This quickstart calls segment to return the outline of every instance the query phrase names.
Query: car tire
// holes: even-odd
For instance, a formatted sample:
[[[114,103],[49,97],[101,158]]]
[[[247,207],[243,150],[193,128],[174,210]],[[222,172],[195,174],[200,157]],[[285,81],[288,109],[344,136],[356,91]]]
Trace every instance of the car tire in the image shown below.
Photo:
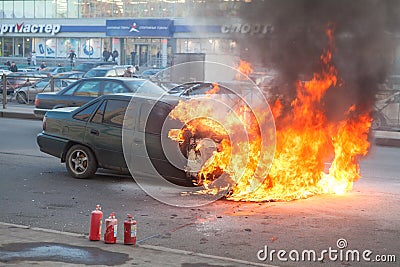
[[[94,154],[88,147],[81,145],[73,145],[68,151],[66,155],[66,167],[68,172],[72,177],[80,179],[85,179],[90,177],[96,173],[97,169],[97,161]]]
[[[16,99],[19,104],[24,104],[28,103],[27,97],[25,92],[17,92],[16,95]]]

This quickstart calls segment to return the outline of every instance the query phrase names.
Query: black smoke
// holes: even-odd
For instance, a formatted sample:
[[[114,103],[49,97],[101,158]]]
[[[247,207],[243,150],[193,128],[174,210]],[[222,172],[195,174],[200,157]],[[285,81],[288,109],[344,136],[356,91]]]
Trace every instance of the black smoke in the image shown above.
[[[279,85],[274,87],[276,93],[288,99],[287,104],[295,95],[295,88],[293,84],[298,80],[306,80],[312,77],[313,73],[320,70],[320,56],[324,50],[328,48],[328,39],[325,32],[328,24],[333,25],[335,48],[333,52],[333,62],[343,83],[335,88],[330,88],[324,100],[327,114],[333,118],[340,116],[353,104],[357,104],[359,112],[371,112],[373,103],[379,86],[393,68],[395,45],[395,29],[400,29],[400,1],[362,0],[256,0],[242,5],[238,14],[243,23],[260,24],[267,24],[273,27],[272,33],[264,35],[231,35],[247,53],[242,53],[256,64],[271,67],[279,71]]]

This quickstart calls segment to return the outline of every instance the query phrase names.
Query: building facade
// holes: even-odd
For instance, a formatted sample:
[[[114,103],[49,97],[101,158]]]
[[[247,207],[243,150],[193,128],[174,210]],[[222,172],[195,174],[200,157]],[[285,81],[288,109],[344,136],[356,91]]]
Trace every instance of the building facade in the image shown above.
[[[117,0],[33,0],[15,1],[0,1],[0,60],[17,59],[23,60],[31,57],[31,52],[35,52],[38,60],[66,60],[71,50],[76,53],[78,60],[102,60],[102,53],[105,49],[111,51],[117,50],[119,54],[118,60],[120,64],[136,64],[147,67],[153,66],[162,67],[169,66],[173,53],[203,53],[212,58],[227,55],[234,56],[239,54],[239,49],[235,41],[231,40],[221,17],[234,16],[237,9],[249,1],[200,1],[170,0],[160,1],[151,0],[147,1]]]

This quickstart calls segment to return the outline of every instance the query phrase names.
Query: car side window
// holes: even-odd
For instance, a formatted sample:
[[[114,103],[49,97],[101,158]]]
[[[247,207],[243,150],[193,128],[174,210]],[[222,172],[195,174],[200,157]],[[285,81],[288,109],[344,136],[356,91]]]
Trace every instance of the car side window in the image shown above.
[[[97,81],[88,81],[82,82],[80,87],[76,89],[73,95],[80,96],[86,96],[95,97],[99,96],[100,86],[101,82],[96,80]]]
[[[92,119],[91,122],[95,123],[100,124],[103,122],[104,111],[105,109],[106,101],[103,101],[100,106],[97,110]]]
[[[210,90],[213,89],[213,85],[211,84],[201,84],[203,85],[198,85],[194,86],[189,90],[188,94],[191,95],[203,95]]]
[[[146,133],[157,134],[161,134],[161,130],[163,125],[171,110],[171,107],[167,104],[160,102],[158,102],[153,106],[149,103],[142,104],[140,113],[139,128],[141,132],[144,128]]]
[[[79,120],[84,121],[88,121],[92,114],[95,110],[98,105],[98,102],[96,102],[91,105],[83,109],[74,115],[73,118]]]
[[[77,83],[65,91],[64,90],[63,95],[73,95],[74,93],[81,84],[81,82],[79,82]]]
[[[115,70],[111,70],[107,71],[107,72],[105,76],[108,77],[115,77],[116,75],[116,74]]]
[[[120,100],[108,100],[105,107],[105,111],[103,117],[103,123],[115,126],[122,127],[125,114],[127,108],[129,103],[128,101]]]
[[[127,88],[125,87],[121,84],[117,82],[108,81],[103,83],[103,94],[105,95],[110,94],[121,93],[125,93],[132,92]]]

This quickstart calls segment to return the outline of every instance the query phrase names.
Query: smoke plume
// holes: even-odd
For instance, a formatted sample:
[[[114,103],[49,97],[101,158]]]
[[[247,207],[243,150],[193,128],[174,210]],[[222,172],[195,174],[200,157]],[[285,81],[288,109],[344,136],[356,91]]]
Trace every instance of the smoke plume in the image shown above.
[[[280,77],[280,85],[276,87],[277,93],[289,99],[295,96],[295,89],[293,85],[296,80],[308,80],[320,67],[320,56],[328,44],[328,38],[325,32],[328,24],[333,25],[335,47],[333,54],[333,62],[338,70],[338,75],[343,81],[338,88],[331,88],[324,99],[327,113],[332,118],[339,116],[352,104],[356,104],[361,112],[370,112],[379,84],[383,82],[392,66],[394,55],[394,38],[392,32],[398,20],[400,1],[360,0],[267,0],[265,1],[254,1],[242,5],[238,15],[244,23],[259,24],[267,24],[273,27],[272,33],[261,36],[243,36],[237,39],[240,46],[248,48],[250,61],[257,59],[264,66],[269,66],[278,70]]]

